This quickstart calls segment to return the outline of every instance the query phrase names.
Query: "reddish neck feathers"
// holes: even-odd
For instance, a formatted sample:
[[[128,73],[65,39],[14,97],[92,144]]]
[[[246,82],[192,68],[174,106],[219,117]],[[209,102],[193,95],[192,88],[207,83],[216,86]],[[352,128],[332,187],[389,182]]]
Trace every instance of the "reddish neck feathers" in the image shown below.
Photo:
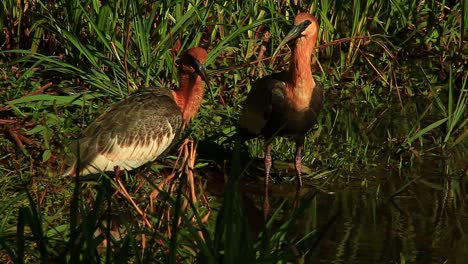
[[[185,124],[187,124],[196,114],[201,104],[203,95],[203,91],[202,80],[199,76],[195,74],[183,73],[179,73],[179,88],[172,91],[176,104],[178,105],[181,111],[183,118]]]
[[[292,106],[298,111],[309,107],[309,105],[315,84],[312,74],[310,63],[312,53],[315,47],[315,43],[318,35],[312,35],[310,36],[303,36],[297,39],[295,48],[290,62],[289,73],[291,78],[289,83],[287,83],[289,99]]]

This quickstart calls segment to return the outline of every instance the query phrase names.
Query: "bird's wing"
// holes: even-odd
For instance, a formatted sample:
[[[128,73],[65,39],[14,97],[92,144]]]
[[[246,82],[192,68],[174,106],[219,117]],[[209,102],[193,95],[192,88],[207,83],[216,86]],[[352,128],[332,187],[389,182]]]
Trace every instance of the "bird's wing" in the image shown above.
[[[283,73],[279,73],[264,77],[255,82],[250,91],[244,104],[239,121],[239,126],[241,133],[254,136],[259,135],[269,120],[271,115],[273,105],[275,102],[284,101],[279,98],[284,98],[283,92],[285,88],[285,82],[283,81]]]
[[[124,160],[149,162],[155,159],[162,153],[172,145],[175,137],[179,133],[182,126],[182,119],[180,111],[169,94],[153,90],[148,90],[133,94],[112,106],[85,129],[82,137],[79,142],[80,150],[81,163],[85,166],[93,163],[97,156],[104,157],[111,162],[116,162]]]

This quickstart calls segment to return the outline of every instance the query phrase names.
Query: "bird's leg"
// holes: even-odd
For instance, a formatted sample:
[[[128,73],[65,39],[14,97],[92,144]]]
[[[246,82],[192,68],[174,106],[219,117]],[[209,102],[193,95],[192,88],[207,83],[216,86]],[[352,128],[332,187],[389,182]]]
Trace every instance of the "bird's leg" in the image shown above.
[[[297,180],[296,178],[297,185],[297,189],[299,189],[302,187],[302,183],[301,174],[302,168],[301,159],[302,161],[301,155],[303,147],[304,146],[298,146],[296,147],[295,162],[295,168],[296,174]]]
[[[302,186],[302,180],[301,176],[302,168],[302,158],[301,156],[304,145],[304,137],[303,137],[296,139],[296,145],[295,162],[296,180],[297,184],[296,189],[296,197],[294,203],[294,207],[296,207],[299,198],[300,190]]]
[[[120,167],[118,165],[113,167],[116,181],[120,179],[121,173]]]
[[[272,144],[270,142],[266,144],[265,155],[264,163],[265,169],[265,185],[264,206],[263,204],[265,222],[266,222],[269,211],[269,194],[268,196],[269,185],[270,169],[272,164],[271,153]]]

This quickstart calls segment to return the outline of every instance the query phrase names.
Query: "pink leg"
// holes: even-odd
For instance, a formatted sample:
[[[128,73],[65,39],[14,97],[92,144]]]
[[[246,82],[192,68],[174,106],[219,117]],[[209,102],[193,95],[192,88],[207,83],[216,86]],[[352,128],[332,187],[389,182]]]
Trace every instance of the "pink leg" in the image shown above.
[[[266,222],[269,212],[269,194],[268,196],[269,185],[270,169],[272,164],[271,153],[271,147],[272,147],[271,143],[267,143],[266,145],[265,154],[264,164],[265,168],[265,185],[264,206],[263,204],[265,222]]]
[[[301,156],[304,144],[304,138],[300,138],[296,140],[296,145],[295,162],[296,180],[297,184],[296,189],[296,194],[293,206],[297,207],[299,200],[300,192],[302,185],[302,180],[301,176],[302,168],[302,158]]]
[[[304,146],[298,146],[296,147],[295,162],[295,168],[296,174],[297,180],[296,178],[297,183],[297,187],[299,190],[302,186],[302,182],[301,175],[302,168],[301,159],[302,161],[301,155],[303,147]]]

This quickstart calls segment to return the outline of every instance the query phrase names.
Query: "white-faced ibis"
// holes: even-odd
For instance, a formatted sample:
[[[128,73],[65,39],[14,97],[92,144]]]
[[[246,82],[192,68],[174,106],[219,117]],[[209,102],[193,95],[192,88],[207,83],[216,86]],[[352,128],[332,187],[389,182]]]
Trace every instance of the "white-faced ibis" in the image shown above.
[[[261,78],[254,83],[245,101],[239,122],[240,133],[245,137],[255,137],[261,135],[265,136],[266,142],[264,165],[265,169],[265,195],[264,206],[265,218],[267,217],[269,209],[268,188],[271,164],[271,150],[273,136],[283,136],[293,138],[296,144],[295,161],[295,168],[297,179],[297,194],[302,186],[301,173],[301,153],[304,146],[305,134],[312,128],[323,105],[323,87],[314,81],[310,64],[318,34],[319,26],[317,19],[312,15],[305,13],[299,13],[294,20],[294,25],[275,51],[273,58],[282,46],[295,39],[295,45],[290,62],[288,71],[280,72]]]
[[[73,164],[64,175],[76,175],[79,162],[79,176],[114,170],[115,165],[122,169],[131,170],[149,162],[153,161],[174,145],[184,127],[196,114],[201,104],[204,91],[202,79],[209,85],[204,64],[207,58],[207,52],[202,48],[191,48],[182,55],[178,69],[179,87],[173,90],[152,87],[139,90],[113,105],[97,118],[83,131],[82,136],[72,149],[76,154],[79,148],[79,159],[75,158]]]

